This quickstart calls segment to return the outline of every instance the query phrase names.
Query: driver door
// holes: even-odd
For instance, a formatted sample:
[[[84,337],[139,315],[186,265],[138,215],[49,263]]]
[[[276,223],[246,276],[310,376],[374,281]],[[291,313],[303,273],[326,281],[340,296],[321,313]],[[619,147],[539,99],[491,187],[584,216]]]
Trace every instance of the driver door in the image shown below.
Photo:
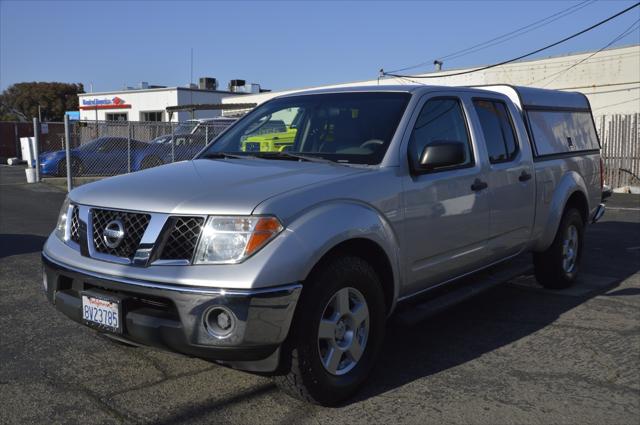
[[[436,141],[460,141],[469,146],[463,162],[457,165],[434,169],[424,173],[409,172],[403,179],[405,226],[402,246],[407,274],[407,284],[402,295],[408,295],[422,290],[475,269],[487,258],[487,243],[489,232],[489,193],[477,182],[486,182],[486,177],[477,148],[468,129],[467,108],[461,98],[455,95],[427,97],[417,109],[418,113],[413,119],[412,129],[407,149],[422,152],[425,146]]]
[[[107,138],[97,150],[97,173],[104,175],[110,175],[119,174],[127,171],[128,140],[117,137]]]

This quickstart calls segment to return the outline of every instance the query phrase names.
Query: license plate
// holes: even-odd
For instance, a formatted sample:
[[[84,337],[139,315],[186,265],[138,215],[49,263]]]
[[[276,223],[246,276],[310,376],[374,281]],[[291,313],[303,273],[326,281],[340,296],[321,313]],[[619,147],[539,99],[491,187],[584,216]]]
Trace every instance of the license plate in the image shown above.
[[[82,317],[86,324],[121,334],[122,328],[121,318],[122,318],[120,301],[118,299],[100,296],[93,294],[82,293]]]

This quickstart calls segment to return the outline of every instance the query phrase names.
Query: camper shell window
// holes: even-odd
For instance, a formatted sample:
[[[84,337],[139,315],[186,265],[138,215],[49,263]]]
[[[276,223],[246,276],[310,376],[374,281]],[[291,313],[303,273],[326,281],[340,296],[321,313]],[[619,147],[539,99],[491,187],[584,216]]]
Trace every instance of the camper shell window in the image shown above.
[[[597,135],[590,111],[581,111],[542,109],[527,109],[527,116],[537,155],[542,156],[561,154],[600,149]]]

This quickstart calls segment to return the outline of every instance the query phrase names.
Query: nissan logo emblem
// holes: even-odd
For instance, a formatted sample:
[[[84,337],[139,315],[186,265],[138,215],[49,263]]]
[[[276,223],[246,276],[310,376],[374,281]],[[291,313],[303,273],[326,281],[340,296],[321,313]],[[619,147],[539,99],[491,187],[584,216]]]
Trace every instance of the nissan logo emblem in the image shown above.
[[[105,227],[103,231],[103,240],[106,246],[113,249],[118,247],[124,238],[125,234],[124,230],[124,226],[121,220],[116,219],[109,222]]]

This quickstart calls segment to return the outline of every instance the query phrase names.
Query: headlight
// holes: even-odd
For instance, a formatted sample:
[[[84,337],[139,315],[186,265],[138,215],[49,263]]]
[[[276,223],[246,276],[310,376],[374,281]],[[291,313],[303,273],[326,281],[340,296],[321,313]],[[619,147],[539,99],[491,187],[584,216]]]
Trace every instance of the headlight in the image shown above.
[[[70,202],[68,197],[66,197],[62,205],[60,210],[56,227],[55,232],[56,236],[62,240],[66,242],[68,239],[68,235],[66,231],[67,227],[68,213]]]
[[[238,263],[255,253],[284,229],[276,217],[237,217],[213,216],[208,218],[202,232],[196,252],[195,259],[195,264],[209,264]]]

